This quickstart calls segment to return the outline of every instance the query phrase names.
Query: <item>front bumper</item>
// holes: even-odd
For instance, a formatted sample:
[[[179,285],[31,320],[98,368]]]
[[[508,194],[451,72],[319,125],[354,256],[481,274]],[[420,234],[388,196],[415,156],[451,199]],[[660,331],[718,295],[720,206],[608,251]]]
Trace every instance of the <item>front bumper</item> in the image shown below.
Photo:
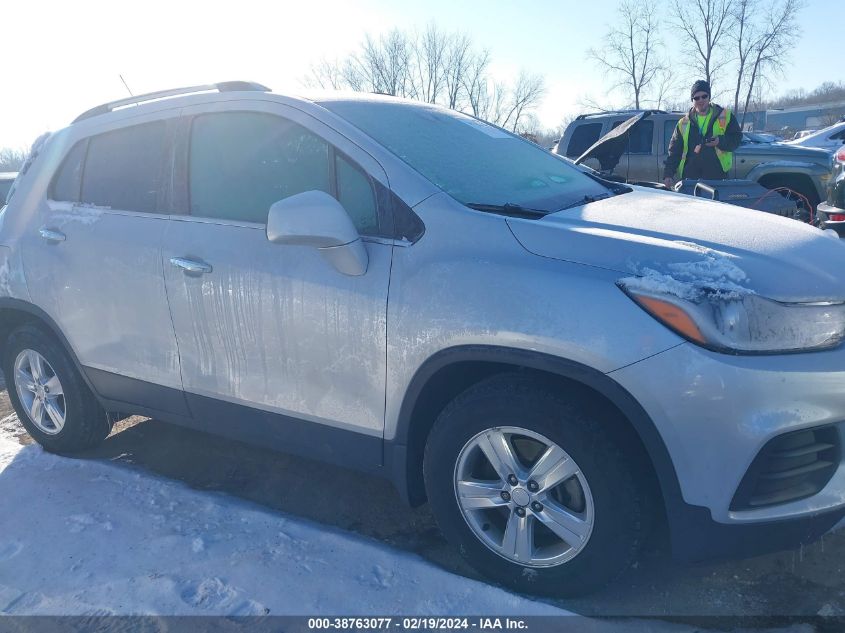
[[[788,549],[813,542],[827,532],[845,517],[845,508],[787,520],[750,524],[730,525],[713,521],[706,509],[694,506],[683,505],[675,508],[670,518],[672,554],[675,559],[682,562],[692,562],[723,558],[745,558]]]
[[[829,351],[789,355],[733,356],[712,352],[687,343],[609,374],[637,400],[650,417],[669,452],[681,495],[665,494],[672,486],[663,486],[674,554],[683,561],[725,556],[746,556],[795,546],[816,539],[845,516],[845,461],[842,450],[837,451],[831,478],[815,493],[800,499],[752,508],[730,509],[742,482],[763,447],[771,440],[787,433],[824,427],[832,432],[840,447],[845,446],[845,346]]]
[[[746,473],[761,449],[772,439],[785,433],[824,426],[832,427],[838,435],[840,446],[845,445],[845,345],[830,351],[784,355],[734,356],[716,353],[686,343],[609,374],[638,401],[653,422],[671,457],[683,502],[708,509],[713,521],[724,524],[750,524],[801,518],[845,508],[845,467],[840,452],[834,474],[819,492],[802,499],[750,509],[731,510],[731,504]]]

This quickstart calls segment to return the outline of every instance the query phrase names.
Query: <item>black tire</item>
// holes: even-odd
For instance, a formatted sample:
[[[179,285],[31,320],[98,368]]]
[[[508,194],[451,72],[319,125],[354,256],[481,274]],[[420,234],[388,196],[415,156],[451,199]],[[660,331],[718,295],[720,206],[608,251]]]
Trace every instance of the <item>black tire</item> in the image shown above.
[[[14,330],[7,340],[2,366],[10,399],[19,419],[33,439],[47,450],[58,454],[72,454],[95,446],[109,435],[111,424],[104,410],[81,377],[67,353],[51,334],[37,326],[27,325]],[[54,434],[48,434],[37,427],[20,398],[18,391],[18,377],[15,372],[15,361],[25,349],[37,352],[49,365],[62,387],[65,418],[63,428]]]
[[[429,436],[424,454],[424,474],[428,498],[439,526],[446,537],[473,566],[487,576],[514,590],[526,593],[569,597],[593,592],[618,577],[635,559],[646,537],[651,515],[644,459],[630,451],[630,435],[620,431],[620,420],[598,409],[576,404],[575,394],[566,395],[552,385],[539,383],[537,379],[520,374],[507,374],[491,378],[462,393],[441,412]],[[481,540],[465,517],[457,499],[456,481],[459,458],[465,446],[471,446],[486,430],[518,427],[547,438],[574,460],[587,486],[593,507],[591,533],[574,557],[551,566],[525,565],[499,554]],[[532,514],[529,520],[533,548],[542,538],[539,515]],[[482,512],[523,516],[529,508],[516,505]],[[498,514],[469,514],[482,517],[480,531],[493,531],[486,517],[499,521]],[[515,434],[509,436],[512,448],[525,441]]]

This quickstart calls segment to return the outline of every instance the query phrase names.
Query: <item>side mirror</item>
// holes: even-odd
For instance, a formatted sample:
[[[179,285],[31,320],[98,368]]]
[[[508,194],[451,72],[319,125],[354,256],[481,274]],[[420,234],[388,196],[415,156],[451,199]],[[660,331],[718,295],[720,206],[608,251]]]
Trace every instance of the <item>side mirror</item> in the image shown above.
[[[291,196],[276,202],[270,207],[266,229],[268,240],[274,243],[315,247],[341,273],[352,276],[360,276],[366,272],[368,265],[368,257],[366,249],[351,219],[341,204],[334,198],[325,192],[313,190]]]

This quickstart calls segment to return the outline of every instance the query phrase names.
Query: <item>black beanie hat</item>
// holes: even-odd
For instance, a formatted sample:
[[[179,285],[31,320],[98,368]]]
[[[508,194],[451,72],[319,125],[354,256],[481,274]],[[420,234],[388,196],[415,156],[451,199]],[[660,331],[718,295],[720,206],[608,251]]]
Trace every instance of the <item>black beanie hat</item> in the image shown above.
[[[709,83],[704,80],[697,80],[692,86],[690,95],[692,99],[696,92],[705,92],[709,97],[711,94],[711,89]]]

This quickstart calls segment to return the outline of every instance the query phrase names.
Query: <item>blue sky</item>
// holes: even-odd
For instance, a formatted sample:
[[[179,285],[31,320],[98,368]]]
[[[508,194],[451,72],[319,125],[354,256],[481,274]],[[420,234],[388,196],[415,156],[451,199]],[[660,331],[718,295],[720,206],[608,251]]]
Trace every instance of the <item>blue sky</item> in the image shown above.
[[[471,36],[476,46],[490,49],[494,73],[502,78],[515,77],[521,68],[544,75],[548,91],[538,115],[543,126],[554,127],[567,115],[581,111],[578,101],[586,95],[603,102],[607,81],[586,58],[587,48],[598,46],[608,26],[614,19],[618,0],[507,2],[500,0],[435,0],[412,2],[381,0],[289,2],[244,0],[238,2],[154,0],[130,4],[120,0],[78,0],[69,4],[32,0],[4,5],[2,45],[6,54],[0,93],[0,146],[25,146],[42,131],[63,127],[79,113],[95,104],[127,96],[118,75],[123,74],[134,93],[237,78],[259,81],[279,91],[302,91],[300,80],[321,57],[341,57],[354,50],[367,32],[377,34],[393,28],[420,29],[433,22],[446,31],[463,31]],[[809,0],[800,20],[804,33],[778,86],[780,92],[802,87],[810,91],[824,81],[844,80],[840,62],[842,0]],[[675,66],[679,84],[687,85],[688,68],[679,62]],[[667,28],[663,35],[668,45],[673,45],[673,32]]]

